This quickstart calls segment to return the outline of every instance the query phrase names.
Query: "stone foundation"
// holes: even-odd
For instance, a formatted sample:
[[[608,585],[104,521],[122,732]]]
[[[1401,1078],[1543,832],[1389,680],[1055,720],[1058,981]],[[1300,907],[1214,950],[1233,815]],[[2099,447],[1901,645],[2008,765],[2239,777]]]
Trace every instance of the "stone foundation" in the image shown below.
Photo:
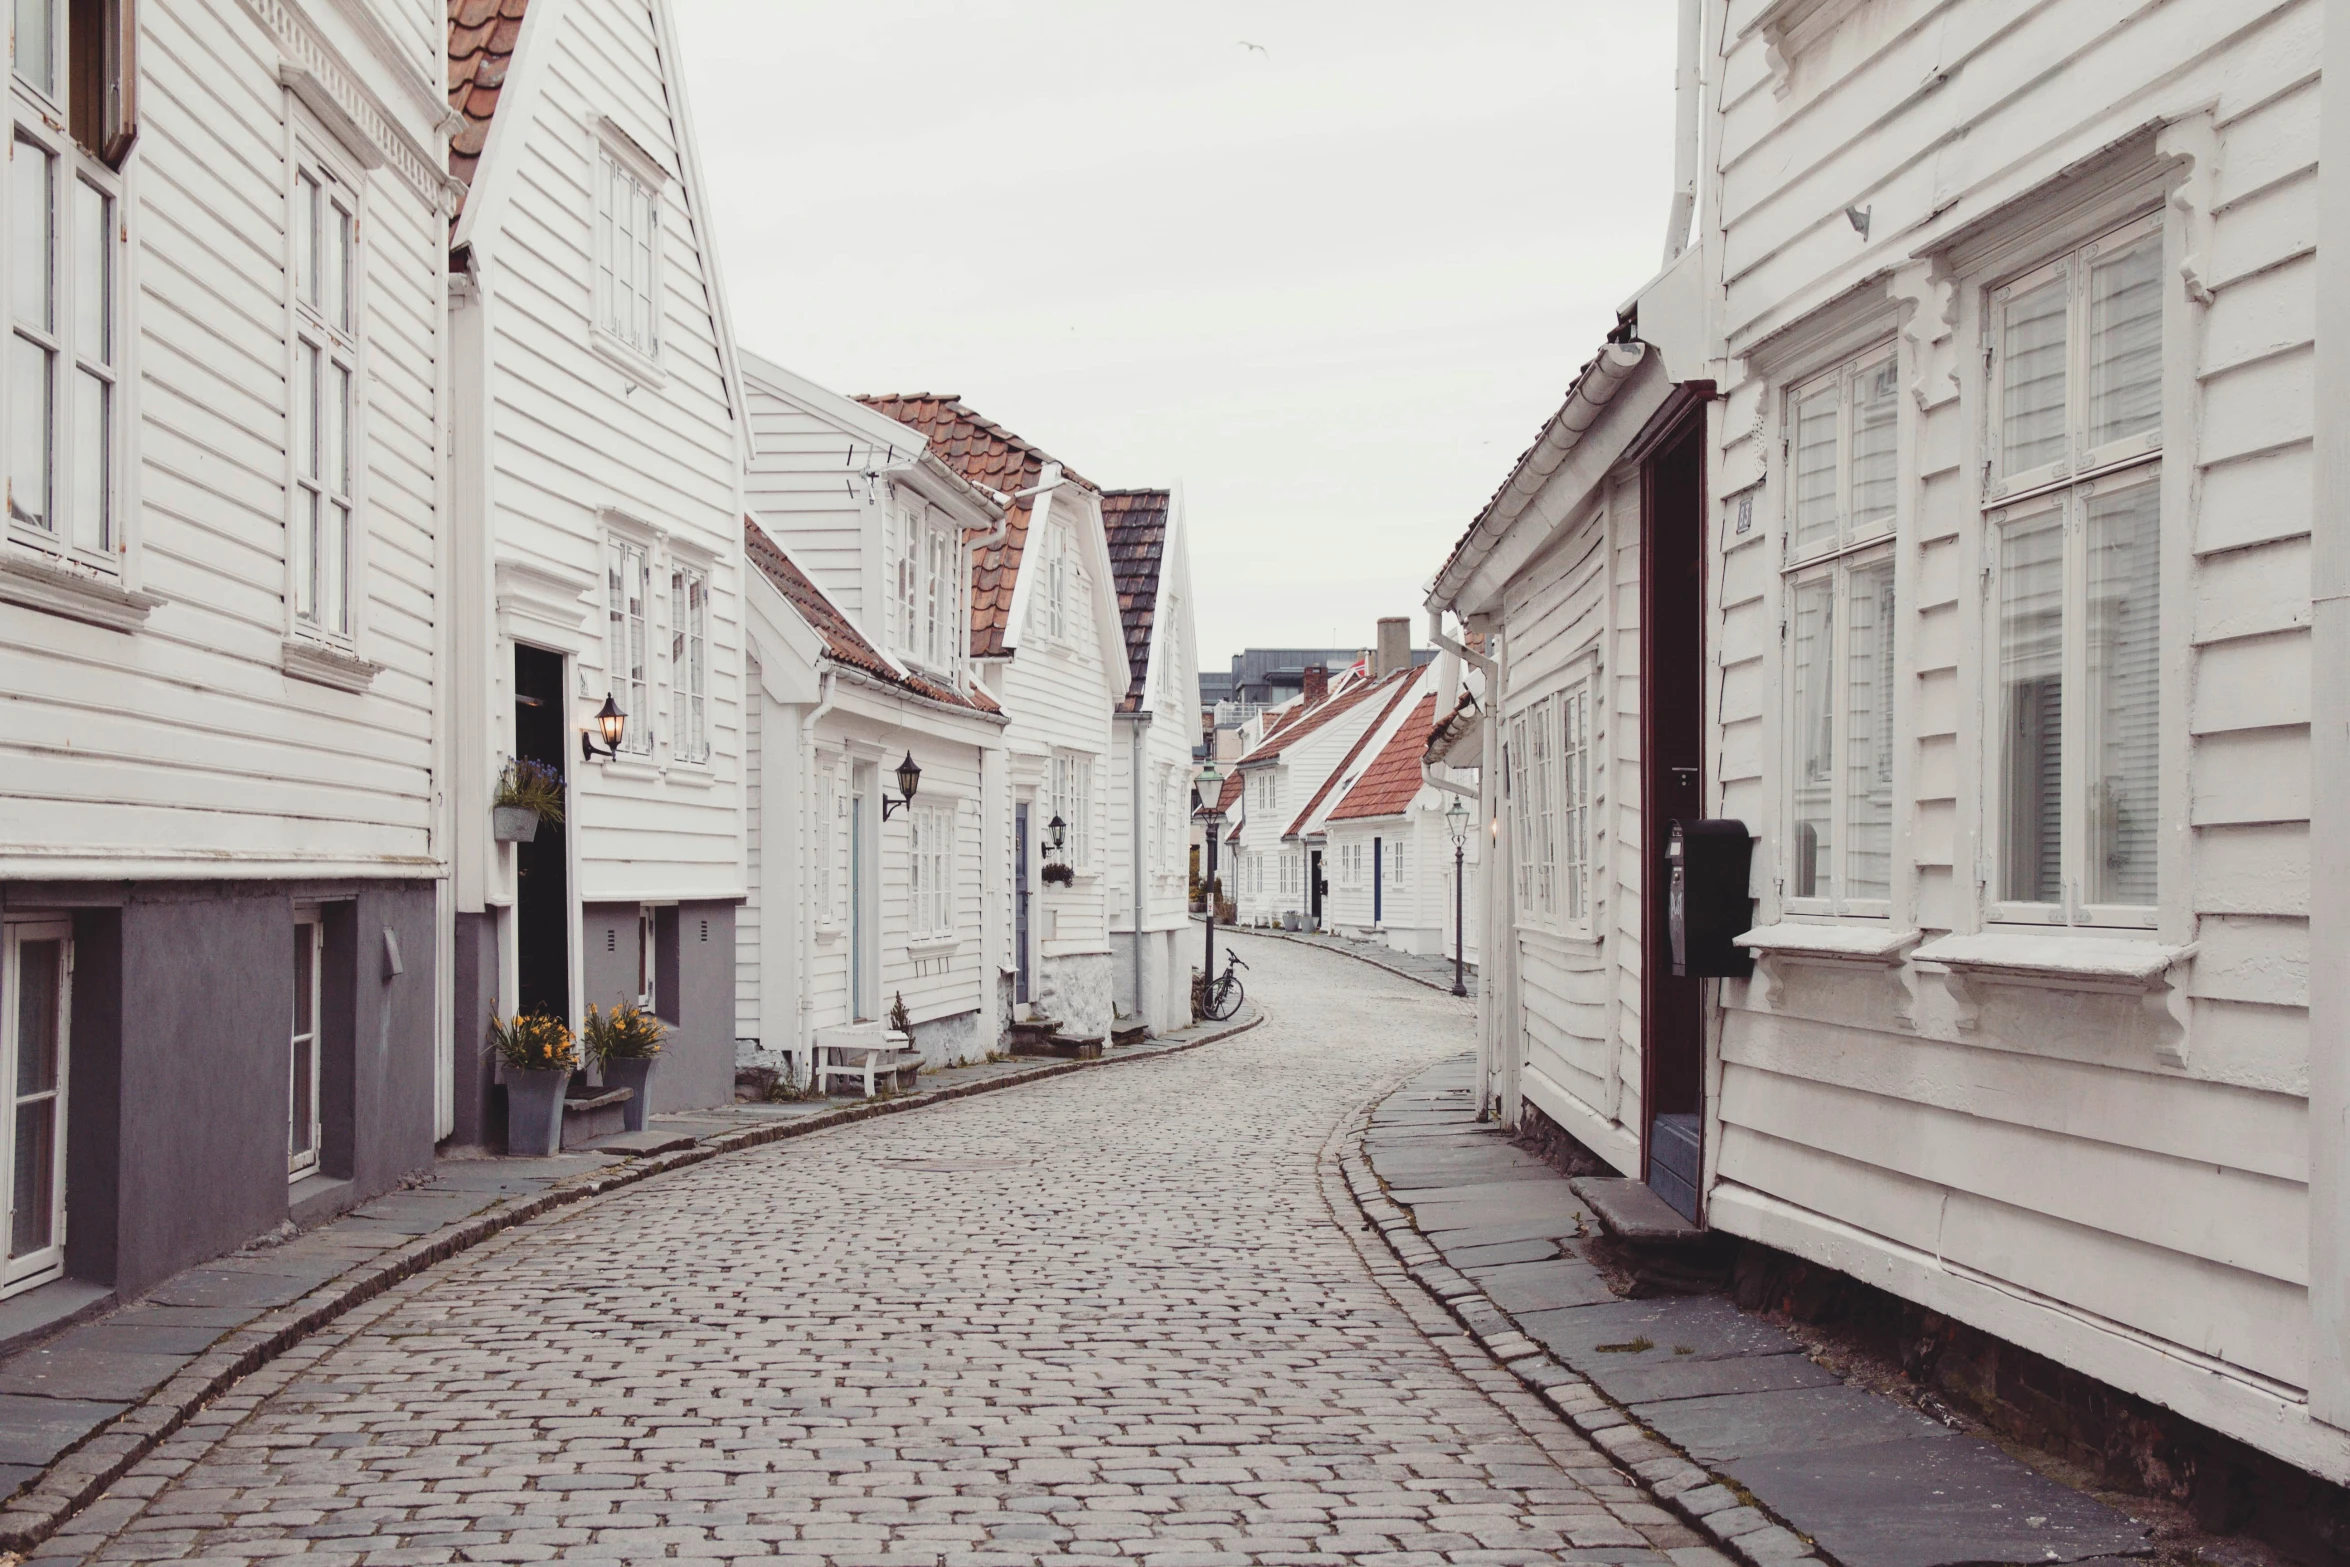
[[[1035,1005],[1039,1011],[1057,1021],[1063,1035],[1100,1038],[1109,1032],[1113,1015],[1114,975],[1112,956],[1107,952],[1047,956],[1039,963],[1035,977]]]

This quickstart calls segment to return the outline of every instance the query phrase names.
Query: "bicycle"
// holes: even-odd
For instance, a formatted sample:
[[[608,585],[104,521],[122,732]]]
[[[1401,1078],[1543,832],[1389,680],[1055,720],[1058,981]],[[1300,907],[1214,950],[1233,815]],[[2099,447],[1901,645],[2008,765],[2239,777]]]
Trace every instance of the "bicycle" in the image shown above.
[[[1224,972],[1203,984],[1204,993],[1200,1010],[1203,1019],[1214,1021],[1228,1020],[1237,1013],[1244,998],[1244,986],[1233,970],[1244,969],[1248,966],[1228,949]]]

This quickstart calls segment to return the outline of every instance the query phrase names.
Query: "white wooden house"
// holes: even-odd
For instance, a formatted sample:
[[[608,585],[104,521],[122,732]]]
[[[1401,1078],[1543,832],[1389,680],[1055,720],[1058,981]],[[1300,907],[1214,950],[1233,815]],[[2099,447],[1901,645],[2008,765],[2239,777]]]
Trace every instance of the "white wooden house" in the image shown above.
[[[0,527],[0,650],[9,719],[0,729],[0,1081],[11,1085],[0,1166],[13,1226],[0,1286],[26,1330],[112,1290],[126,1296],[287,1221],[329,1214],[430,1165],[434,1138],[435,906],[447,824],[434,813],[444,528],[435,457],[446,352],[441,297],[449,193],[442,170],[441,6],[421,0],[359,0],[331,7],[29,0],[13,8],[7,93],[13,127],[0,250],[13,334],[1,401],[9,507]]]
[[[2343,47],[2318,4],[2181,0],[2126,26],[2095,0],[2018,7],[1989,0],[1713,0],[1692,9],[1705,87],[1686,117],[1704,215],[1445,569],[1432,602],[1491,632],[1496,671],[1484,782],[1501,851],[1487,913],[1519,937],[1487,966],[1488,1087],[1512,1121],[1529,1105],[1714,1227],[1847,1272],[2318,1476],[2350,1481],[2338,1040],[2311,1034],[2311,980],[2341,967],[2310,935],[2331,894],[2311,873],[2312,722],[2338,764],[2344,684],[2312,663],[2315,473],[2320,50]],[[1670,981],[1654,890],[1668,818],[1736,818],[1754,833],[1752,978]],[[1588,747],[1588,828],[1571,822]]]
[[[1188,926],[1188,827],[1199,702],[1188,544],[1180,490],[1107,491],[1101,499],[1131,677],[1118,703],[1112,756],[1108,856],[1115,1006],[1122,1016],[1139,1019],[1153,1031],[1170,1031],[1190,1024],[1193,955],[1182,937]]]
[[[686,103],[669,0],[505,0],[449,7],[450,106],[460,115],[450,166],[469,186],[448,241],[451,331],[452,688],[448,714],[455,896],[455,1136],[495,1146],[503,1132],[493,1075],[476,1048],[490,1012],[543,1011],[577,1021],[586,1006],[638,1001],[666,1021],[672,1036],[648,1091],[655,1110],[731,1100],[735,1049],[735,911],[742,898],[742,399]],[[557,769],[567,781],[566,821],[522,845],[492,841],[491,788],[514,756]],[[607,699],[626,716],[616,750],[593,738]]]
[[[1473,798],[1463,801],[1464,827],[1460,848],[1460,895],[1456,912],[1454,838],[1445,813],[1459,796],[1427,781],[1425,761],[1442,693],[1433,674],[1417,682],[1402,711],[1380,730],[1375,749],[1320,814],[1331,887],[1326,924],[1338,932],[1382,941],[1398,952],[1439,956],[1452,955],[1459,936],[1465,963],[1478,963],[1479,832]]]
[[[1328,876],[1321,848],[1305,840],[1303,822],[1335,787],[1340,769],[1375,727],[1398,711],[1416,671],[1407,668],[1374,678],[1358,670],[1325,684],[1320,669],[1310,670],[1302,699],[1265,728],[1264,737],[1234,768],[1243,803],[1234,826],[1227,830],[1228,883],[1234,887],[1237,917],[1246,924],[1283,924],[1293,917],[1306,928],[1319,928]]]
[[[1001,536],[982,545],[973,572],[969,652],[982,691],[1005,715],[1001,798],[1009,804],[1008,832],[1000,818],[988,840],[1006,852],[1011,941],[998,1003],[1002,1019],[1050,1020],[1069,1039],[1103,1040],[1113,1025],[1115,980],[1110,930],[1109,798],[1115,711],[1132,681],[1104,523],[1102,493],[1041,451],[946,394],[863,397],[868,406],[924,435],[932,451],[962,478],[1006,500]]]
[[[1001,534],[1003,506],[952,471],[914,430],[746,352],[742,357],[752,445],[745,487],[750,507],[747,900],[737,926],[737,1063],[787,1072],[805,1084],[818,1044],[873,1036],[903,1001],[914,1045],[936,1066],[983,1058],[999,1046],[999,980],[1011,954],[1004,717],[976,681],[968,634],[974,545]],[[913,799],[903,800],[895,771],[908,759],[920,770]]]

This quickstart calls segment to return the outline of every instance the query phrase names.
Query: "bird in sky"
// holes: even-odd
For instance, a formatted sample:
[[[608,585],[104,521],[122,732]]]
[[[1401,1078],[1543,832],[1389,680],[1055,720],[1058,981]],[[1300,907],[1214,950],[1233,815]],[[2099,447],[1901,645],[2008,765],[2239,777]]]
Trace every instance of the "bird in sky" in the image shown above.
[[[1269,58],[1269,50],[1261,44],[1245,40],[1239,40],[1237,44],[1245,49],[1254,51]]]

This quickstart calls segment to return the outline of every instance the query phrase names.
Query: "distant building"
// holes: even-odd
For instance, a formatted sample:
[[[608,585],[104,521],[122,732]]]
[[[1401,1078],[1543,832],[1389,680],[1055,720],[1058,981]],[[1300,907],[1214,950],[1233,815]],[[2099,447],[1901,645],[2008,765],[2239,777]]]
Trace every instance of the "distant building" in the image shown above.
[[[1252,648],[1232,656],[1229,673],[1203,669],[1198,677],[1202,710],[1202,733],[1197,755],[1204,759],[1215,749],[1215,730],[1234,730],[1265,709],[1280,707],[1299,698],[1309,669],[1319,669],[1333,675],[1359,664],[1368,672],[1383,674],[1407,663],[1414,667],[1434,661],[1435,650],[1410,648],[1409,622],[1399,617],[1379,622],[1382,647],[1332,649]]]

